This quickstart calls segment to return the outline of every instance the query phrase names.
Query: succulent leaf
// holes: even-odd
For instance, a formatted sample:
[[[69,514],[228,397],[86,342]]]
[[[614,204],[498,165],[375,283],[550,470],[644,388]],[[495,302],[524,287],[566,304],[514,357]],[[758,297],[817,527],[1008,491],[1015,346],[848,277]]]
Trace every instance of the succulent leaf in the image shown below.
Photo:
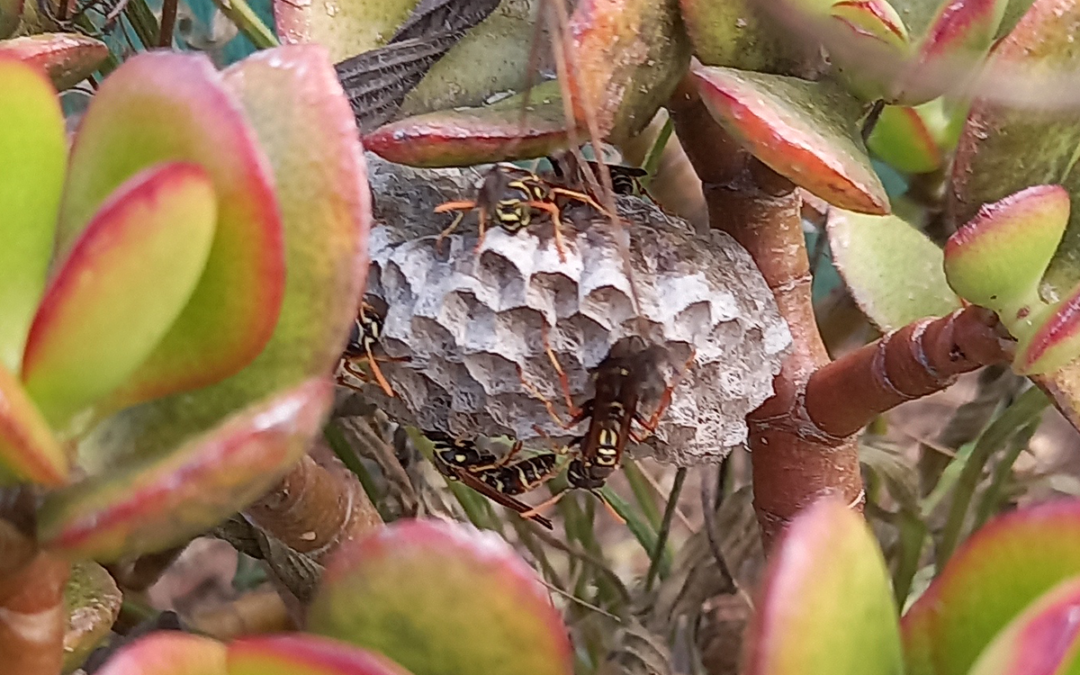
[[[1080,500],[1069,499],[1043,504],[1000,516],[977,531],[958,549],[939,576],[905,614],[901,624],[910,673],[917,675],[965,675],[995,636],[1040,596],[1061,582],[1080,573]]]
[[[524,675],[565,675],[572,672],[570,646],[564,625],[535,574],[499,536],[446,521],[400,521],[365,539],[344,544],[332,557],[310,610],[308,626],[312,631],[383,653],[418,675],[515,672]]]
[[[812,82],[794,78],[750,73],[723,68],[699,67],[693,73],[703,100],[713,117],[744,144],[759,159],[775,171],[834,206],[857,212],[881,215],[888,213],[890,208],[885,190],[873,168],[859,135],[858,124],[862,109],[858,101],[835,85],[827,82]]]
[[[54,87],[39,69],[4,55],[0,47],[0,91],[8,92],[0,99],[0,242],[0,268],[3,272],[0,282],[0,367],[18,374],[28,330],[45,284],[48,264],[51,256],[66,162],[66,145],[62,112]]]
[[[135,372],[161,341],[186,306],[203,273],[212,244],[218,203],[208,174],[195,164],[169,163],[142,171],[123,183],[103,205],[73,246],[49,283],[29,333],[23,364],[23,381],[54,427],[63,428],[73,415],[113,391]]]
[[[108,56],[109,52],[107,45],[99,40],[75,33],[46,33],[46,34],[26,36],[0,41],[0,57],[11,56],[16,59],[44,70],[57,89],[63,90],[71,87],[80,82],[95,71]],[[0,22],[4,11],[0,10]]]
[[[186,307],[155,349],[115,396],[118,407],[217,382],[243,368],[262,350],[276,325],[285,283],[281,218],[268,163],[235,100],[224,90],[220,76],[204,55],[151,52],[135,55],[105,79],[82,120],[74,141],[60,215],[59,250],[66,251],[109,195],[134,174],[159,162],[182,161],[198,164],[210,175],[217,198],[217,219],[213,246],[202,277]]]
[[[229,645],[228,656],[228,675],[409,675],[404,669],[384,656],[344,643],[312,635],[282,635],[242,639]]]
[[[852,213],[841,209],[830,209],[827,223],[829,240],[834,262],[860,309],[883,331],[896,330],[913,321],[926,317],[944,316],[960,307],[960,301],[947,283],[943,269],[943,251],[910,224],[895,215],[879,216]]]
[[[41,413],[31,400],[17,379],[0,364],[0,476],[51,486],[63,485],[66,481],[69,469],[69,460]]]
[[[745,675],[894,675],[902,671],[899,630],[887,570],[877,542],[863,519],[837,500],[825,499],[807,508],[791,523],[770,560],[746,646]],[[845,565],[836,565],[835,560],[845,560]]]

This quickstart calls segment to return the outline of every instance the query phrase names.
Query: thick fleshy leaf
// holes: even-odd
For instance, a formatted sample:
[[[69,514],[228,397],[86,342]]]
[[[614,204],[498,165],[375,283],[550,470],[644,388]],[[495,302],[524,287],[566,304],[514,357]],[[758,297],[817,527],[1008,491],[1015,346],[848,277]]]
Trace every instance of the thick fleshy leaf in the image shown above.
[[[889,213],[889,202],[883,186],[873,169],[859,134],[857,122],[861,114],[861,105],[846,92],[827,82],[810,82],[794,78],[750,73],[723,68],[699,67],[694,72],[702,98],[713,117],[746,145],[755,156],[775,171],[831,204],[851,211],[881,215]]]
[[[10,56],[44,70],[57,88],[63,90],[80,82],[95,71],[108,56],[109,52],[106,44],[93,38],[75,33],[55,33],[29,36],[0,41],[0,57]]]
[[[854,94],[867,101],[882,99],[893,101],[894,77],[912,51],[911,41],[906,26],[896,11],[887,0],[842,0],[831,5],[829,11],[831,22],[822,33],[835,65],[836,74]]]
[[[691,47],[680,17],[679,0],[577,0],[568,31],[571,48],[567,51],[574,57],[569,80],[574,93],[573,101],[577,127],[587,130],[590,108],[600,135],[616,143],[641,131],[651,120],[661,105],[669,98],[688,67]]]
[[[1080,355],[1080,284],[1071,294],[1045,311],[1036,311],[1031,321],[1035,326],[1035,331],[1023,335],[1018,341],[1013,368],[1018,374],[1029,375],[1048,373],[1062,367]]]
[[[67,610],[67,627],[64,638],[64,672],[70,672],[82,664],[88,655],[108,636],[119,613],[123,597],[111,575],[103,567],[91,561],[81,561],[74,564],[64,592],[64,605]]]
[[[139,367],[169,330],[189,300],[204,271],[214,236],[217,202],[209,175],[196,164],[170,163],[142,171],[121,185],[99,210],[74,245],[49,284],[29,332],[23,365],[23,378],[27,389],[56,428],[62,428],[72,415],[114,390]]]
[[[311,635],[284,635],[243,639],[230,644],[228,654],[228,675],[409,675],[406,670],[381,654],[368,651],[348,644]]]
[[[484,20],[466,33],[448,52],[433,65],[423,79],[406,97],[400,109],[400,115],[416,115],[438,110],[480,105],[494,95],[510,91],[521,91],[539,80],[539,76],[529,77],[530,57],[535,30],[542,2],[523,2],[519,3],[503,3]]]
[[[696,57],[705,65],[737,68],[745,70],[789,75],[797,60],[796,43],[762,10],[760,3],[749,0],[728,0],[721,2],[710,0],[679,0],[682,16]]]
[[[430,167],[468,166],[485,163],[543,156],[568,145],[569,137],[559,82],[551,81],[533,88],[529,94],[529,106],[522,126],[522,109],[524,94],[509,97],[489,106],[440,111],[411,117],[382,126],[364,137],[365,147],[390,161],[415,166]]]
[[[951,109],[950,105],[940,98],[916,107],[892,106],[885,107],[867,142],[869,149],[876,155],[895,168],[906,173],[926,173],[937,170],[943,163],[944,153],[955,145],[963,118],[959,111]]]
[[[943,251],[910,224],[895,215],[875,216],[854,213],[830,208],[827,225],[830,246],[834,262],[860,308],[883,331],[898,329],[915,320],[926,317],[945,316],[962,305],[947,283],[943,269]]]
[[[258,405],[241,411],[208,433],[196,437],[162,457],[138,463],[91,478],[50,495],[39,514],[39,541],[51,550],[74,559],[90,557],[103,561],[168,548],[201,532],[251,503],[273,485],[307,449],[310,440],[320,427],[332,402],[332,384],[322,377],[303,384]]]
[[[996,634],[1041,595],[1062,581],[1080,573],[1080,500],[1063,500],[1029,508],[999,517],[980,529],[958,549],[941,574],[905,615],[902,625],[906,653],[917,654],[924,666],[910,671],[919,675],[930,672],[936,675],[964,675]],[[926,662],[932,663],[932,672],[926,669]]]
[[[58,486],[66,482],[69,469],[69,460],[44,418],[25,392],[18,380],[0,364],[0,475],[7,474],[17,479],[45,485]]]
[[[898,85],[893,100],[908,105],[921,104],[940,96],[956,84],[957,75],[962,77],[964,73],[973,73],[979,68],[991,45],[1003,17],[1008,0],[965,0],[961,2],[945,2],[941,4],[926,33],[922,36],[915,61],[911,67],[911,75]],[[943,76],[947,71],[952,77]]]
[[[1080,41],[1076,40],[1074,27],[1080,20],[1080,3],[1054,0],[1037,0],[1012,32],[996,47],[985,72],[1002,74],[1005,80],[992,86],[988,98],[974,103],[958,147],[953,170],[950,208],[957,223],[970,219],[983,204],[996,201],[1029,186],[1062,182],[1070,194],[1076,194],[1080,188],[1080,173],[1071,170],[1076,150],[1080,145],[1080,119],[1071,108],[1039,109],[1038,104],[1045,93],[1053,94],[1054,86],[1042,78],[1080,70]],[[1045,276],[1043,295],[1048,300],[1063,297],[1080,279],[1080,209],[1073,209],[1067,230]],[[995,102],[993,95],[1003,88],[1020,89],[1030,81],[1039,93],[1026,98],[1037,106],[1020,106],[1004,101]]]
[[[810,506],[792,522],[771,558],[747,641],[744,674],[751,675],[892,675],[902,670],[899,632],[887,569],[876,541],[863,519],[837,500],[827,499]]]
[[[62,250],[67,249],[107,197],[128,178],[150,165],[167,161],[186,161],[201,165],[211,177],[218,203],[215,237],[206,270],[186,307],[157,347],[115,397],[121,403],[132,403],[219,381],[243,368],[263,349],[276,324],[284,286],[283,244],[280,214],[267,161],[233,98],[222,88],[221,77],[204,55],[153,52],[135,55],[105,79],[81,123],[72,148],[68,179],[61,208],[59,237]]]
[[[297,2],[293,0],[274,0],[273,6],[277,32],[283,44],[317,43],[327,48],[333,61],[339,61],[386,44],[401,24],[407,19],[420,0],[330,0],[326,2]]]
[[[92,469],[105,469],[117,458],[147,452],[147,448],[170,448],[194,430],[207,429],[231,412],[310,377],[326,375],[335,367],[355,313],[368,267],[366,242],[371,216],[371,204],[365,165],[353,115],[324,48],[304,45],[264,50],[227,70],[226,84],[244,107],[274,170],[286,233],[288,273],[282,312],[272,337],[257,359],[239,374],[213,386],[132,409],[100,425],[79,450]]]
[[[1069,196],[1061,186],[1043,185],[1029,188],[985,206],[950,238],[945,247],[945,272],[951,286],[958,294],[971,302],[997,311],[1003,323],[1016,337],[1023,337],[1031,333],[1034,308],[1041,304],[1038,297],[1038,284],[1060,240],[1069,217]]]
[[[0,365],[13,373],[19,372],[26,335],[45,284],[47,268],[51,255],[66,161],[66,144],[63,117],[55,89],[39,69],[2,55],[0,46],[0,91],[8,92],[0,98],[0,241],[4,242],[0,249],[0,318]]]
[[[969,675],[1064,675],[1077,672],[1077,655],[1080,650],[1080,621],[1076,620],[1080,612],[1080,578],[1074,577],[1049,591],[1005,628],[982,653],[972,669]]]
[[[561,619],[534,573],[501,537],[452,522],[400,521],[367,538],[346,543],[332,556],[310,610],[308,625],[312,631],[381,652],[418,675],[440,675],[513,672],[520,675],[565,674],[572,672],[570,645]]]
[[[1065,366],[1045,374],[1032,376],[1032,380],[1036,382],[1052,400],[1058,409],[1074,427],[1080,428],[1080,362],[1074,361]]]
[[[95,675],[227,675],[226,663],[227,653],[225,645],[212,639],[176,631],[164,631],[150,634],[119,650]]]

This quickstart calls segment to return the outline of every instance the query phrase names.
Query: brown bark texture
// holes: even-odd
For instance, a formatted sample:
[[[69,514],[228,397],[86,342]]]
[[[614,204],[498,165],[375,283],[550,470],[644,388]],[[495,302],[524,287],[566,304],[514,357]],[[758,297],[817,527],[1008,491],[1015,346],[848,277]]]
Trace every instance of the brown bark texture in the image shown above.
[[[55,675],[60,672],[63,658],[63,642],[67,617],[63,600],[63,592],[70,568],[69,563],[44,552],[38,552],[31,561],[17,572],[0,579],[0,662],[2,671],[24,675]]]
[[[799,510],[823,496],[835,496],[859,510],[864,500],[855,435],[876,416],[902,402],[945,388],[961,373],[1009,359],[1009,344],[994,316],[979,308],[966,308],[941,319],[922,319],[833,362],[829,356],[817,328],[811,294],[812,280],[801,222],[801,198],[795,185],[756,160],[712,119],[687,79],[669,104],[676,130],[702,182],[712,227],[730,234],[752,255],[775,297],[780,312],[791,329],[793,345],[774,381],[775,394],[748,417],[753,467],[755,507],[765,543],[772,542]]]

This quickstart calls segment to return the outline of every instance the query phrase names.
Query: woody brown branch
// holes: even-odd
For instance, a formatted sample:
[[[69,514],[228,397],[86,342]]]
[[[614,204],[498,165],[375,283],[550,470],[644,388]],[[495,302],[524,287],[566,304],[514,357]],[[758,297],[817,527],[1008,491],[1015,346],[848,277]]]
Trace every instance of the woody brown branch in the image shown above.
[[[1012,341],[1005,337],[995,314],[989,310],[972,306],[957,311],[943,318],[920,320],[840,358],[816,371],[807,384],[805,404],[810,417],[821,431],[832,436],[854,435],[874,417],[906,401],[941,390],[953,383],[958,375],[986,365],[1009,362]]]
[[[702,181],[712,227],[730,233],[752,255],[775,297],[779,311],[790,327],[794,344],[774,382],[775,395],[749,416],[756,511],[765,542],[772,540],[801,508],[823,495],[837,496],[856,508],[861,508],[862,490],[855,435],[876,416],[905,401],[943,389],[953,382],[958,374],[1009,360],[1009,346],[993,314],[980,308],[966,308],[941,319],[918,321],[832,363],[818,331],[812,300],[812,281],[802,228],[800,197],[793,184],[756,160],[742,148],[711,118],[688,80],[669,103],[678,135],[693,140],[685,149]]]

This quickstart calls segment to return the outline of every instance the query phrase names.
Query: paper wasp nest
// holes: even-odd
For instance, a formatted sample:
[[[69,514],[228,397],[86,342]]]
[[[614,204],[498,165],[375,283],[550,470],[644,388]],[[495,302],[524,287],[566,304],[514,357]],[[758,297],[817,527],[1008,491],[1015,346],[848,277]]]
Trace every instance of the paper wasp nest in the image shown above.
[[[409,357],[409,361],[378,363],[398,396],[388,399],[374,383],[364,387],[365,395],[402,422],[463,435],[511,435],[540,450],[584,432],[584,424],[571,432],[553,422],[543,402],[521,384],[522,377],[549,400],[562,418],[569,419],[558,377],[543,346],[544,325],[557,360],[568,376],[575,403],[579,404],[593,394],[589,373],[619,339],[636,334],[668,348],[667,382],[682,374],[648,452],[664,462],[687,465],[718,461],[747,438],[745,416],[773,393],[771,383],[791,338],[770,292],[750,256],[730,236],[717,232],[700,234],[640,198],[618,197],[623,226],[617,229],[587,206],[569,206],[563,212],[568,261],[561,264],[546,217],[514,236],[491,226],[479,253],[475,253],[477,226],[474,214],[436,250],[436,234],[450,222],[451,215],[431,212],[440,202],[472,198],[482,170],[418,170],[391,164],[369,154],[370,178],[375,199],[377,225],[371,233],[368,293],[384,299],[388,307],[381,345],[389,357]],[[636,311],[618,240],[627,235],[640,312]],[[648,399],[639,408],[649,418],[658,402]],[[693,364],[683,370],[692,346],[697,351]]]

